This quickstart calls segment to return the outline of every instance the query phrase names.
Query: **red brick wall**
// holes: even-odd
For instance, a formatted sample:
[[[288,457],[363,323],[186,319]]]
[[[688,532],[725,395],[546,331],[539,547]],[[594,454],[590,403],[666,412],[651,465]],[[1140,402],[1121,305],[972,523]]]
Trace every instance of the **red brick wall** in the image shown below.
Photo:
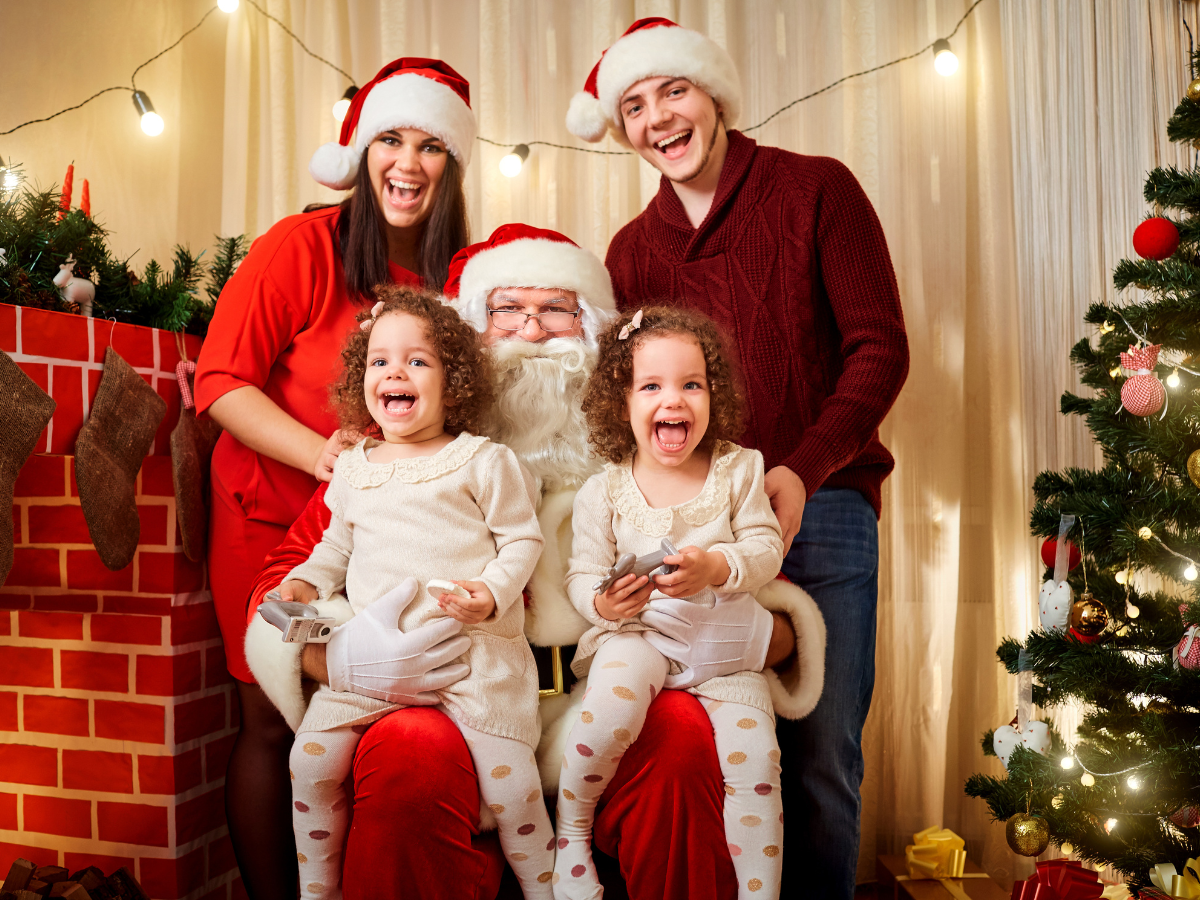
[[[224,772],[237,727],[237,709],[203,568],[182,555],[177,527],[169,455],[152,455],[145,460],[136,487],[142,534],[133,564],[117,573],[105,569],[92,546],[81,511],[71,456],[34,454],[20,473],[14,495],[14,566],[0,593],[0,870],[17,856],[74,870],[93,863],[107,872],[127,864],[155,900],[244,897],[229,843],[223,805]],[[70,448],[98,383],[110,322],[0,305],[0,345],[60,401],[41,448]],[[171,333],[119,324],[112,337],[119,352],[169,401],[169,410],[155,443],[155,454],[166,454],[179,407],[173,369],[178,356]],[[193,359],[199,343],[193,338],[187,352]]]

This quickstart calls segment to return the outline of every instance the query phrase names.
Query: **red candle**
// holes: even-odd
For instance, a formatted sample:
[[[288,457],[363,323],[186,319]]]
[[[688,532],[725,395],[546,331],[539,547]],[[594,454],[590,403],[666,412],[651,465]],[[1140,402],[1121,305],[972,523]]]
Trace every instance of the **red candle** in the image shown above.
[[[90,216],[90,202],[89,183],[87,179],[84,179],[81,196],[80,208],[85,216]]]
[[[68,166],[66,175],[63,182],[59,213],[57,218],[60,220],[69,212],[73,188],[73,163]]]

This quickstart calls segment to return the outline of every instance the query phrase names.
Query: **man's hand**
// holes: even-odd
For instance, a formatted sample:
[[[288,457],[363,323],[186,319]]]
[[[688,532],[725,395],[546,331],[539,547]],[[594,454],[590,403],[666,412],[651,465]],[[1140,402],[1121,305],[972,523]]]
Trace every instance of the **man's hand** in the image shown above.
[[[437,601],[439,606],[452,618],[462,623],[471,625],[480,623],[489,617],[496,609],[494,597],[484,582],[478,581],[454,581],[454,583],[468,592],[470,596],[465,598],[449,593],[442,593]]]
[[[282,601],[291,601],[306,604],[311,604],[320,598],[317,588],[309,583],[298,579],[292,579],[281,583],[277,589]]]
[[[406,705],[435,705],[441,701],[436,693],[459,681],[469,673],[469,666],[452,662],[470,648],[470,638],[458,633],[463,625],[450,618],[440,618],[408,633],[401,632],[398,627],[399,616],[417,593],[417,582],[409,577],[398,587],[371,604],[366,610],[335,630],[326,647],[326,661],[330,688]]]
[[[323,482],[331,481],[335,462],[342,451],[353,446],[363,437],[355,431],[336,430],[326,441],[313,468],[313,473],[317,480]]]
[[[645,575],[639,576],[628,574],[618,579],[605,593],[595,594],[595,606],[599,615],[610,622],[634,617],[645,607],[655,587]]]
[[[766,472],[764,486],[772,508],[779,522],[783,537],[785,555],[790,549],[794,538],[800,529],[807,495],[804,483],[793,471],[785,466],[777,466]]]
[[[774,625],[773,616],[747,592],[730,596],[719,596],[714,607],[709,608],[682,599],[656,599],[642,616],[642,622],[656,630],[644,632],[642,636],[663,655],[682,664],[686,668],[678,675],[668,675],[664,687],[679,689],[695,686],[715,677],[745,671],[763,671]]]
[[[711,586],[723,585],[730,578],[730,569],[726,556],[718,551],[704,551],[693,545],[681,549],[677,555],[667,557],[662,561],[666,564],[678,566],[677,570],[671,574],[654,576],[655,585],[661,593],[674,598],[691,596]]]

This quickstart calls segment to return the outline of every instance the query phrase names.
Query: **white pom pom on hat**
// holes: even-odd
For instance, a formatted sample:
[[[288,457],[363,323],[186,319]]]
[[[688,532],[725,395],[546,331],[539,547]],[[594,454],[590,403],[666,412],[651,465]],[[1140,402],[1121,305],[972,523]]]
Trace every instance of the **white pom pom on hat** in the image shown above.
[[[721,106],[725,127],[734,128],[741,117],[742,102],[740,78],[729,54],[710,38],[661,17],[647,17],[634,22],[621,37],[605,51],[589,75],[583,91],[573,96],[565,123],[571,133],[589,142],[601,141],[608,129],[621,144],[629,145],[619,117],[620,98],[629,87],[648,77],[683,77],[705,91]]]
[[[383,132],[400,128],[418,128],[442,140],[464,169],[469,164],[476,133],[475,117],[470,107],[469,83],[451,67],[440,60],[406,57],[391,62],[354,95],[342,125],[339,140],[320,146],[309,162],[309,172],[317,182],[336,190],[346,190],[353,186],[362,154],[373,139]]]

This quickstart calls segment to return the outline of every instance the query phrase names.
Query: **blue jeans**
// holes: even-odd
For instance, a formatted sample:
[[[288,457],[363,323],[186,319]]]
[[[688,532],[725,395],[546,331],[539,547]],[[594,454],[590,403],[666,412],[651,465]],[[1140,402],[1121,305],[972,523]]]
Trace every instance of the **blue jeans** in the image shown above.
[[[781,896],[849,900],[853,897],[860,834],[861,784],[863,774],[862,733],[873,692],[878,582],[878,527],[875,511],[855,489],[822,489],[807,500],[802,525],[784,561],[783,574],[810,594],[823,614],[827,632],[824,690],[816,709],[802,721],[778,720],[777,732],[782,755],[782,796],[786,829]]]

